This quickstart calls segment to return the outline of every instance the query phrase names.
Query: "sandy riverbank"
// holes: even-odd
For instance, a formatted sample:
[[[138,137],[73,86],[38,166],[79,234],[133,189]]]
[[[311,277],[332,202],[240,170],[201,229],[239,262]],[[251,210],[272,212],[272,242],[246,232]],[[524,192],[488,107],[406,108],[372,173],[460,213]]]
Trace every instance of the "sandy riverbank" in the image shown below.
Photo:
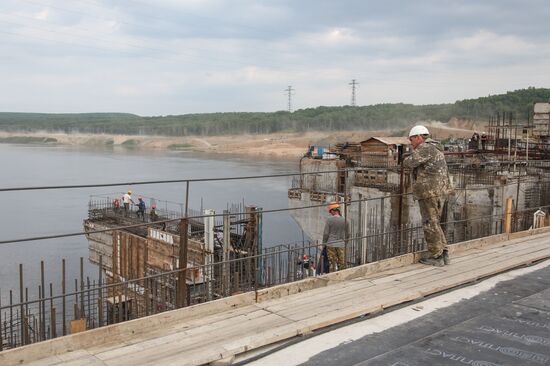
[[[118,146],[145,150],[149,149],[156,150],[181,150],[214,153],[283,158],[294,158],[302,156],[310,144],[319,144],[328,145],[346,141],[359,141],[374,135],[381,136],[388,135],[389,131],[369,131],[367,132],[340,132],[336,133],[322,132],[310,132],[301,134],[293,133],[281,133],[264,135],[211,136],[201,137],[197,136],[179,137],[154,136],[113,135],[103,134],[99,135],[93,134],[71,134],[40,132],[27,133],[19,132],[0,132],[0,138],[2,142],[43,144],[59,144],[71,146],[110,147]]]
[[[327,146],[346,141],[353,142],[358,142],[373,136],[393,136],[404,135],[406,131],[382,130],[384,131],[350,131],[328,132],[280,133],[264,135],[203,136],[172,137],[164,136],[143,136],[96,134],[72,134],[41,132],[26,133],[20,132],[0,132],[0,141],[16,143],[37,143],[70,145],[74,146],[107,147],[119,146],[138,149],[173,150],[183,150],[212,153],[270,157],[289,159],[297,158],[303,155],[310,144]],[[464,125],[455,121],[448,124],[432,121],[429,125],[436,138],[459,137],[470,137],[475,125]]]

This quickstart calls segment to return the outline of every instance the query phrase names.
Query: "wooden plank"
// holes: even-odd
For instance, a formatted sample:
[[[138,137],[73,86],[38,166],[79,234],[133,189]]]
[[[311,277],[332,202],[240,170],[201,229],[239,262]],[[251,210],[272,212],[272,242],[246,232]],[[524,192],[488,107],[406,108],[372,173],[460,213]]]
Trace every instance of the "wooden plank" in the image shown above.
[[[172,340],[176,340],[183,335],[188,336],[193,336],[193,339],[198,339],[202,334],[209,338],[213,329],[229,326],[233,327],[273,314],[261,309],[253,308],[246,312],[238,314],[227,318],[222,316],[215,319],[199,319],[199,321],[188,327],[186,326],[181,328],[176,331],[163,332],[155,337],[149,337],[139,342],[126,342],[124,348],[104,352],[100,349],[96,349],[93,354],[100,355],[102,359],[108,359],[112,353],[117,354],[125,354],[129,352],[134,352],[134,350],[142,350],[154,347],[159,343],[166,344]]]
[[[275,302],[271,302],[266,309],[286,317],[291,317],[293,313],[298,313],[303,312],[311,316],[315,316],[324,312],[326,308],[331,306],[335,303],[339,306],[347,306],[348,303],[353,303],[357,301],[363,301],[372,297],[381,298],[386,294],[384,291],[389,288],[394,289],[394,285],[390,283],[375,285],[369,282],[365,282],[353,287],[346,287],[346,291],[336,294],[326,291],[315,296],[303,296],[292,299],[282,299]],[[435,267],[431,267],[430,270],[436,270]]]
[[[539,238],[535,238],[529,241],[529,245],[520,245],[525,243],[525,239],[521,238],[523,239],[518,239],[518,242],[511,244],[497,244],[487,247],[483,250],[470,250],[467,252],[463,252],[462,255],[457,257],[451,256],[452,263],[457,264],[469,261],[473,258],[489,258],[493,256],[498,253],[503,254],[508,254],[516,252],[523,250],[527,247],[540,246],[542,243],[544,248],[545,241]]]
[[[501,266],[504,266],[503,261],[508,260],[512,262],[516,261],[520,263],[527,258],[544,258],[550,254],[550,248],[545,242],[538,245],[516,247],[514,251],[506,253],[501,253],[495,252],[494,255],[489,257],[492,260],[488,261],[485,257],[474,257],[464,265],[452,265],[441,268],[446,268],[444,278],[449,279],[455,276],[461,276],[465,278],[476,278],[471,272],[480,273],[487,272],[489,275],[495,273],[494,270],[498,271]],[[443,280],[440,274],[433,274],[433,275],[419,278],[411,277],[409,281],[404,281],[396,286],[400,288],[409,288],[437,281]],[[499,272],[501,272],[508,269],[504,269]]]
[[[327,301],[332,301],[327,299],[327,291],[325,287],[324,291],[308,292],[306,296],[293,296],[285,298],[271,300],[260,303],[257,305],[271,312],[278,312],[290,308],[315,307],[321,307]],[[367,288],[374,286],[370,281],[366,280],[367,281],[356,282],[345,284],[348,286],[341,286],[335,285],[331,286],[330,294],[330,298],[333,298],[337,297],[341,299],[345,296],[351,296],[358,291],[362,291]]]
[[[396,293],[394,286],[386,284],[377,287],[370,292],[356,293],[355,296],[338,297],[338,299],[332,298],[328,298],[321,304],[314,306],[310,304],[305,306],[297,306],[279,311],[277,314],[296,321],[303,321],[309,319],[323,319],[328,316],[329,317],[340,311],[344,312],[344,309],[360,307],[363,310],[358,310],[362,315],[374,311],[379,311],[383,309],[383,298]],[[400,291],[401,295],[405,292]],[[372,308],[376,310],[368,310]],[[332,314],[330,316],[326,314]]]
[[[57,357],[68,354],[66,350],[83,349],[109,358],[104,364],[185,364],[189,359],[189,364],[209,362],[296,335],[301,334],[367,313],[379,311],[387,307],[417,298],[516,267],[534,260],[550,257],[550,249],[547,244],[549,235],[547,229],[543,234],[532,232],[523,234],[505,243],[498,240],[482,240],[468,243],[469,250],[464,251],[456,250],[452,256],[453,264],[442,268],[421,266],[413,262],[418,259],[418,254],[405,256],[354,268],[312,279],[308,279],[311,283],[281,285],[275,290],[262,292],[257,299],[253,293],[243,294],[241,298],[230,298],[94,330],[0,353],[0,364],[8,364],[22,360],[26,362],[43,357]],[[246,314],[250,314],[250,321],[244,321]],[[474,249],[482,245],[484,250]],[[133,252],[137,253],[138,248],[133,248]],[[255,301],[260,301],[255,305],[250,305]],[[91,357],[83,354],[81,358]]]
[[[173,311],[162,313],[139,319],[91,330],[66,337],[62,337],[6,351],[0,353],[0,365],[7,364],[16,364],[33,361],[47,356],[64,354],[75,349],[87,349],[99,345],[111,346],[116,345],[116,340],[133,335],[137,337],[148,333],[150,329],[154,329],[178,322],[184,322],[216,313],[222,313],[227,310],[254,304],[254,293],[246,293],[222,299]],[[123,340],[118,346],[124,345]]]
[[[343,304],[339,301],[339,306],[335,309],[330,310],[322,308],[320,312],[315,312],[314,314],[306,308],[306,319],[314,318],[318,320],[324,318],[319,318],[319,314],[323,315],[328,314],[329,318],[334,316],[330,315],[334,312],[342,313],[340,315],[347,318],[362,314],[369,309],[368,308],[367,303],[360,305],[355,304],[362,296],[357,297],[357,292],[353,291],[351,294],[350,302],[351,306],[356,308],[354,312],[347,312],[346,308],[350,306],[347,303]],[[404,301],[408,301],[407,299],[415,298],[419,297],[418,292],[414,292],[405,294],[401,290],[397,291],[395,287],[389,287],[382,290],[395,298],[394,302],[398,303]],[[377,309],[389,306],[394,305],[388,296],[383,297],[384,305],[373,305],[372,309]],[[437,271],[439,269],[434,267],[426,269],[420,269],[421,272],[426,272],[429,270],[433,270]],[[377,299],[376,301],[380,301],[381,291],[375,294]],[[294,314],[296,318],[295,320],[302,316]],[[325,323],[321,322],[314,326],[319,326]],[[344,290],[350,291],[349,288],[344,287]],[[338,300],[342,300],[342,298],[338,296]],[[452,280],[456,283],[456,278]],[[292,307],[296,312],[296,307]],[[498,263],[494,265],[498,266]],[[357,290],[356,288],[352,290]],[[333,294],[331,290],[331,295]]]
[[[375,313],[381,311],[385,308],[389,307],[390,304],[394,305],[413,300],[421,296],[416,291],[398,292],[388,287],[380,294],[385,293],[388,302],[388,306],[383,305],[384,303],[378,298],[362,301],[357,301],[346,304],[341,304],[336,308],[330,309],[313,317],[305,317],[298,325],[305,326],[311,331],[323,328],[327,326],[355,318],[366,314]]]
[[[74,334],[85,331],[86,329],[86,320],[84,317],[83,319],[73,320],[70,321],[70,334]]]
[[[281,310],[280,314],[284,316],[292,318],[292,311],[305,311],[314,316],[317,316],[323,312],[310,311],[314,305],[318,308],[325,308],[331,304],[333,298],[337,298],[338,302],[343,306],[349,302],[353,302],[355,298],[360,296],[359,288],[354,288],[351,294],[333,295],[331,290],[329,297],[325,294],[323,299],[322,295],[311,297],[305,301],[287,303],[289,312],[285,312]],[[450,282],[455,281],[462,284],[463,279],[458,279],[453,276],[453,271],[446,273],[443,268],[433,267],[428,267],[429,269],[420,271],[421,275],[411,276],[406,276],[406,271],[403,275],[403,280],[399,286],[399,289],[395,288],[391,291],[399,292],[403,289],[407,289],[417,287],[422,284],[433,284],[445,277],[445,278],[454,277],[448,281]],[[538,246],[532,246],[526,247],[522,246],[513,248],[516,257],[521,254],[529,255],[535,252],[540,253]],[[455,265],[454,268],[454,276],[461,276],[465,279],[470,278],[468,273],[462,273],[469,270]],[[378,288],[374,288],[369,286],[370,288],[365,287],[364,290],[373,296],[383,296],[378,292]],[[475,268],[479,267],[486,268],[484,258],[478,258],[478,261],[472,266]],[[273,305],[265,308],[271,311],[278,311],[286,306],[282,303],[277,306]],[[493,266],[498,268],[498,263]],[[519,256],[520,260],[524,258]],[[447,269],[452,267],[443,267]]]
[[[39,360],[24,364],[27,366],[52,366],[68,364],[72,366],[87,365],[96,366],[105,366],[106,364],[93,356],[85,350],[74,350],[74,351],[66,353],[62,355],[48,357],[44,359]]]
[[[258,291],[257,302],[261,302],[280,297],[302,292],[309,289],[308,293],[313,294],[317,291],[323,292],[323,287],[330,286],[354,286],[348,282],[361,277],[368,277],[368,275],[374,275],[379,276],[382,270],[401,268],[407,264],[412,264],[415,260],[415,255],[409,254],[373,263],[369,263],[363,266],[346,269],[342,271],[327,274],[320,277],[311,278],[292,284],[287,284],[273,287],[275,288]],[[313,282],[313,284],[307,284],[303,286],[303,281]],[[330,287],[333,291],[335,287]],[[324,282],[318,283],[320,281]]]
[[[275,286],[267,289],[259,290],[256,297],[258,302],[302,292],[306,290],[316,289],[337,283],[341,283],[373,273],[379,273],[388,269],[399,268],[414,263],[417,256],[413,254],[407,254],[401,256],[363,265],[358,267],[349,268],[338,272],[326,274],[319,277],[311,278],[294,283]]]
[[[249,334],[278,325],[289,324],[290,320],[281,317],[275,314],[260,310],[255,313],[255,318],[251,314],[211,324],[206,324],[202,326],[151,340],[105,353],[96,354],[97,357],[110,365],[123,365],[132,364],[133,366],[157,364],[166,364],[161,360],[175,355],[179,355],[183,352],[190,352],[194,349],[212,345],[209,349],[216,350],[215,345],[243,334]]]
[[[336,307],[331,309],[324,309],[322,313],[311,316],[311,313],[307,314],[307,318],[296,324],[302,333],[320,328],[339,322],[351,319],[360,315],[407,301],[415,299],[423,295],[416,290],[398,291],[392,287],[382,290],[391,294],[382,298],[377,297],[376,299],[358,304],[347,306],[338,301]],[[524,261],[528,257],[533,257],[533,252],[530,252],[520,257],[514,257],[508,260],[510,266],[516,266]],[[493,271],[486,267],[480,267],[479,272],[487,274]],[[268,332],[268,336],[263,336],[264,344],[271,343]],[[502,267],[503,262],[493,264],[495,268]],[[449,279],[447,282],[456,284],[457,280]],[[543,257],[546,255],[539,252],[539,257]],[[376,295],[383,295],[380,292]],[[547,254],[550,255],[550,249]]]
[[[546,249],[545,251],[539,251],[516,256],[507,260],[473,269],[468,272],[468,277],[463,274],[458,274],[452,277],[440,279],[440,280],[432,285],[426,284],[424,286],[418,285],[412,287],[419,291],[424,295],[440,292],[449,288],[455,287],[477,280],[521,266],[545,258],[550,258],[550,249]]]
[[[151,326],[147,332],[136,333],[130,332],[119,335],[117,339],[126,345],[136,344],[153,338],[162,336],[171,333],[175,333],[203,325],[206,323],[215,323],[224,319],[227,319],[250,313],[260,309],[260,308],[255,305],[251,305],[249,306],[241,307],[227,311],[220,312],[205,316],[192,318],[182,321],[176,321],[155,326]],[[114,343],[106,343],[86,348],[89,352],[94,354],[108,351],[121,346]]]
[[[491,257],[491,261],[487,261],[486,258],[477,258],[473,257],[469,262],[464,263],[461,265],[453,265],[444,267],[445,277],[450,278],[456,275],[460,275],[465,277],[469,277],[471,271],[475,271],[480,268],[483,270],[483,268],[494,267],[498,268],[501,264],[502,260],[508,258],[512,255],[517,258],[523,255],[532,255],[535,253],[540,252],[540,249],[525,248],[521,251],[517,251],[513,253],[499,255],[497,252]],[[415,286],[419,286],[424,284],[428,284],[433,281],[436,281],[440,274],[434,271],[431,276],[421,278],[411,277],[409,281],[404,281],[397,286],[406,287],[411,285]]]
[[[385,277],[377,275],[375,279],[371,281],[370,276],[367,276],[360,281],[355,280],[340,284],[331,285],[330,293],[330,297],[327,297],[327,290],[323,289],[307,292],[308,296],[293,299],[291,298],[280,301],[272,300],[268,302],[261,303],[262,307],[270,311],[278,312],[281,309],[289,308],[296,309],[301,307],[312,306],[321,307],[332,300],[330,298],[338,297],[338,299],[343,301],[349,297],[354,297],[363,292],[367,292],[376,291],[373,285],[389,284],[400,281],[411,276],[431,276],[434,272],[441,273],[444,269],[418,264],[412,266],[408,266],[406,271],[400,271],[401,273]],[[392,269],[389,273],[393,273]]]
[[[412,265],[409,269],[409,271],[385,277],[377,278],[370,281],[376,285],[380,285],[386,283],[393,283],[402,282],[409,278],[413,276],[417,277],[423,276],[432,271],[433,268],[431,268],[422,264],[417,264],[413,265],[416,269],[412,269]]]
[[[159,362],[163,365],[193,365],[206,364],[210,362],[222,359],[232,355],[236,354],[271,343],[276,342],[296,336],[301,334],[296,329],[295,323],[279,324],[281,325],[271,324],[271,326],[258,327],[246,333],[233,334],[227,335],[218,342],[207,344],[202,344],[186,351],[184,357],[179,353],[175,353],[171,356],[163,357]],[[217,352],[211,352],[214,347]]]

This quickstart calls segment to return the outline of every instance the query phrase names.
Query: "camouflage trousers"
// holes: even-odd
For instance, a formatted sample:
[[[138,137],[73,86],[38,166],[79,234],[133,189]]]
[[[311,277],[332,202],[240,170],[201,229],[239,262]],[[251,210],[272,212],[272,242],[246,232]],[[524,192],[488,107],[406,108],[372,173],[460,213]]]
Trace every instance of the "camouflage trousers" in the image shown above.
[[[344,248],[342,247],[334,247],[326,245],[329,268],[329,272],[334,272],[338,270],[344,269]]]
[[[440,224],[440,220],[446,199],[446,196],[436,196],[418,200],[419,202],[420,213],[422,217],[422,223],[424,235],[431,257],[439,257],[447,247],[447,241]]]

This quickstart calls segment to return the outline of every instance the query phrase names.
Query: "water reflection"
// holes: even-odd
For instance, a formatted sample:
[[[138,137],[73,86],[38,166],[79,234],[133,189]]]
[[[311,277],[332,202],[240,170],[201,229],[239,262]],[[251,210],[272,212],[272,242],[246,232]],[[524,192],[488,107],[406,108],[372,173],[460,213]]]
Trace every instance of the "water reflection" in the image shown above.
[[[277,174],[296,171],[296,163],[282,160],[263,160],[238,157],[234,158],[185,152],[149,152],[112,148],[100,149],[53,146],[32,146],[0,144],[0,170],[2,174],[2,187],[84,184],[112,182],[262,175]],[[82,221],[86,217],[89,195],[122,194],[128,187],[103,188],[33,191],[6,192],[0,193],[0,201],[3,207],[0,211],[1,233],[2,240],[62,233],[82,231]],[[45,261],[46,283],[59,281],[61,257],[67,260],[67,278],[76,278],[79,270],[79,257],[88,257],[87,242],[83,236],[4,245],[0,246],[0,284],[2,303],[6,302],[7,290],[19,288],[18,264],[23,262],[26,284],[38,284],[40,259]],[[256,205],[265,209],[287,207],[287,191],[291,178],[283,177],[258,180],[194,183],[190,185],[190,207],[198,209],[202,207],[215,209],[220,212],[229,204],[239,202]],[[264,247],[285,242],[302,241],[302,232],[287,213],[264,215]],[[185,183],[132,186],[135,196],[142,195],[168,201],[185,202]],[[92,278],[97,277],[97,269],[85,260],[85,273]]]

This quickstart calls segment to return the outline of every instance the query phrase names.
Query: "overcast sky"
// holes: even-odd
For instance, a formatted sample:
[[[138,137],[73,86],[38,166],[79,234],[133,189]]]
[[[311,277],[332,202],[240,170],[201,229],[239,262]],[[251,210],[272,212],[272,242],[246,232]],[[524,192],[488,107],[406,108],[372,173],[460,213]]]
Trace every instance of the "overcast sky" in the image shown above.
[[[550,88],[550,0],[488,1],[291,0],[285,1],[207,0],[0,0],[0,111],[43,112],[128,112],[143,115],[157,115],[236,111],[274,111],[287,109],[287,98],[284,91],[290,84],[294,90],[292,109],[351,104],[351,79],[357,80],[357,105],[396,102],[420,104],[440,103],[500,93],[530,86]]]

